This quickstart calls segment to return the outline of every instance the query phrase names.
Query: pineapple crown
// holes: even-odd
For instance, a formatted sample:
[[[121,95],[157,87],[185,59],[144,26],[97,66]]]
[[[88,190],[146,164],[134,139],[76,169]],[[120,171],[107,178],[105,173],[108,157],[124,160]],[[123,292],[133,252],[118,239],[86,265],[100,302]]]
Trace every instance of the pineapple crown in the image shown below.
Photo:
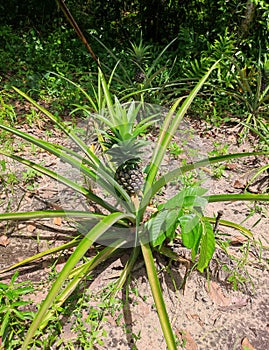
[[[139,163],[141,159],[140,156],[143,152],[142,149],[147,143],[146,141],[142,140],[138,140],[128,139],[130,140],[121,141],[117,143],[113,144],[111,148],[107,150],[107,154],[111,156],[111,160],[116,164],[119,166],[123,164],[128,162],[129,164],[131,163],[135,164]]]
[[[146,141],[139,139],[140,136],[144,134],[152,124],[156,122],[156,116],[159,114],[153,114],[152,111],[150,116],[143,118],[144,114],[146,114],[144,104],[133,101],[129,103],[121,104],[119,100],[115,96],[115,102],[108,107],[108,114],[104,113],[96,117],[102,122],[102,130],[99,131],[102,135],[102,142],[107,154],[111,157],[111,161],[118,165],[124,164],[126,162],[137,164],[140,160],[140,156],[142,153],[142,147],[146,145]]]
[[[139,44],[137,45],[136,43],[130,42],[131,48],[128,49],[128,51],[131,57],[131,60],[135,63],[140,66],[142,66],[145,61],[150,58],[151,50],[152,46],[150,45],[144,45],[142,38],[141,37]]]
[[[114,108],[109,111],[109,118],[103,116],[99,118],[109,129],[105,131],[101,131],[104,137],[104,141],[103,143],[106,148],[111,148],[115,144],[119,144],[122,142],[130,142],[134,143],[137,138],[145,133],[150,126],[155,122],[155,118],[157,114],[152,114],[148,117],[144,118],[139,118],[143,113],[144,104],[133,101],[122,105],[116,97],[115,99]]]

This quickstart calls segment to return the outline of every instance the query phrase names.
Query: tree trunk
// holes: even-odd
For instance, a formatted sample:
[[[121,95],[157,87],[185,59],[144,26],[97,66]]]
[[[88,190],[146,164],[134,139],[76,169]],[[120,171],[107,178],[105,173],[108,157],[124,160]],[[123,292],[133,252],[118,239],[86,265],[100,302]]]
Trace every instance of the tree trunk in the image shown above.
[[[247,2],[243,20],[242,19],[241,26],[241,35],[244,39],[247,36],[253,24],[255,16],[256,10],[256,6],[252,0],[248,0]]]

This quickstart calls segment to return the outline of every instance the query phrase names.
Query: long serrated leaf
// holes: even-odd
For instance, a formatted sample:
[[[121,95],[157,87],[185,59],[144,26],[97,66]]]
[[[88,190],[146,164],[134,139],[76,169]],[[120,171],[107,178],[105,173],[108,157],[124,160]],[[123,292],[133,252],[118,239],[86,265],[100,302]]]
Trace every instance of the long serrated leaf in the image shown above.
[[[252,156],[267,155],[269,154],[269,151],[262,151],[260,152],[253,152],[237,153],[225,155],[214,157],[206,158],[200,161],[193,163],[185,165],[186,166],[179,167],[163,175],[152,185],[151,189],[148,194],[148,198],[151,199],[162,187],[166,185],[170,182],[176,179],[186,172],[206,166],[217,163],[244,157]]]
[[[269,201],[269,194],[258,194],[245,193],[241,194],[224,194],[205,196],[209,203],[225,201]]]
[[[54,303],[53,307],[46,315],[43,319],[40,326],[40,330],[44,329],[51,318],[59,307],[61,307],[66,300],[71,294],[86,275],[101,263],[106,260],[118,249],[126,242],[122,239],[115,242],[113,247],[106,247],[89,261],[76,268],[70,273],[69,278],[71,280],[65,287],[57,297]]]
[[[128,210],[133,211],[133,207],[132,202],[128,193],[115,181],[108,168],[103,168],[102,163],[100,163],[98,168],[94,168],[95,171],[92,170],[87,166],[83,164],[82,159],[77,159],[77,157],[71,156],[67,153],[61,148],[57,148],[52,144],[36,138],[26,133],[5,125],[0,124],[0,128],[10,132],[38,146],[53,154],[61,160],[69,164],[80,171],[80,172],[99,184],[114,197],[119,200],[118,192],[125,199],[120,203]]]
[[[79,193],[83,195],[87,198],[90,199],[96,203],[100,205],[111,212],[117,211],[117,209],[101,198],[88,189],[74,182],[63,176],[40,165],[28,160],[23,158],[0,150],[0,153],[17,161],[37,171],[42,174],[46,175],[55,180],[63,184]]]
[[[47,250],[32,256],[21,261],[20,262],[7,267],[7,268],[0,270],[0,274],[10,271],[14,269],[18,269],[18,268],[28,264],[34,261],[44,257],[44,256],[51,255],[60,251],[74,247],[78,245],[79,240],[77,237],[69,242],[53,248]]]
[[[51,120],[69,137],[89,158],[97,167],[100,163],[100,160],[83,141],[75,134],[73,129],[64,124],[59,118],[55,116],[47,110],[47,109],[40,105],[34,100],[29,96],[19,89],[15,87],[12,88],[17,92],[43,113]]]
[[[166,117],[163,125],[163,129],[161,133],[153,153],[150,165],[143,192],[143,198],[141,204],[141,211],[140,215],[142,215],[152,196],[152,187],[155,180],[156,175],[159,170],[160,165],[162,161],[167,148],[171,140],[184,116],[192,102],[195,97],[211,73],[218,65],[219,61],[217,61],[200,80],[185,100],[173,118],[174,113],[180,102],[181,102],[182,98],[178,99],[174,104],[168,113]]]
[[[164,301],[156,269],[154,262],[152,253],[150,245],[142,240],[141,243],[141,247],[146,267],[148,277],[152,293],[158,314],[160,322],[166,342],[168,350],[176,350],[177,348],[173,332]]]

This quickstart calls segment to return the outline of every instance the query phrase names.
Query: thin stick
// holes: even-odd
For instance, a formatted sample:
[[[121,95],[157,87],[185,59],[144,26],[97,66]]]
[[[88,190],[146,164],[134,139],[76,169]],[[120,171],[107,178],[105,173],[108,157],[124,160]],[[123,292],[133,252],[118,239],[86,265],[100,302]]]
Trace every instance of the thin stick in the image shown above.
[[[56,0],[59,5],[59,6],[76,32],[78,36],[86,47],[87,49],[90,53],[92,57],[100,69],[101,69],[101,66],[99,61],[88,42],[78,25],[72,15],[70,11],[66,5],[64,0]]]
[[[217,214],[216,220],[213,231],[214,233],[215,234],[218,228],[219,224],[219,222],[223,214],[223,211],[218,211]]]

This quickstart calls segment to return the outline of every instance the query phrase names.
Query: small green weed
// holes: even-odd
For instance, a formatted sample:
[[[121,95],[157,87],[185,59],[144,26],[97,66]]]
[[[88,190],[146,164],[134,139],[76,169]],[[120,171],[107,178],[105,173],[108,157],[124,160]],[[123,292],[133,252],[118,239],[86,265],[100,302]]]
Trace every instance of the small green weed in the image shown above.
[[[170,154],[174,156],[174,158],[178,158],[178,156],[184,152],[183,148],[179,146],[176,142],[173,142],[168,149]]]
[[[228,154],[229,150],[229,146],[228,144],[224,144],[224,145],[219,142],[215,141],[217,142],[213,142],[214,149],[211,151],[209,153],[210,156],[215,157],[224,155]],[[217,164],[219,165],[215,165],[212,167],[213,175],[214,178],[219,179],[224,175],[225,169],[226,168],[225,164]]]
[[[24,296],[33,292],[34,290],[29,281],[18,283],[16,281],[18,277],[18,272],[15,272],[9,284],[2,283],[0,282],[0,338],[2,346],[6,350],[18,349],[23,340],[29,325],[33,318],[33,312],[27,311],[27,307],[32,303],[29,301],[25,301]]]

